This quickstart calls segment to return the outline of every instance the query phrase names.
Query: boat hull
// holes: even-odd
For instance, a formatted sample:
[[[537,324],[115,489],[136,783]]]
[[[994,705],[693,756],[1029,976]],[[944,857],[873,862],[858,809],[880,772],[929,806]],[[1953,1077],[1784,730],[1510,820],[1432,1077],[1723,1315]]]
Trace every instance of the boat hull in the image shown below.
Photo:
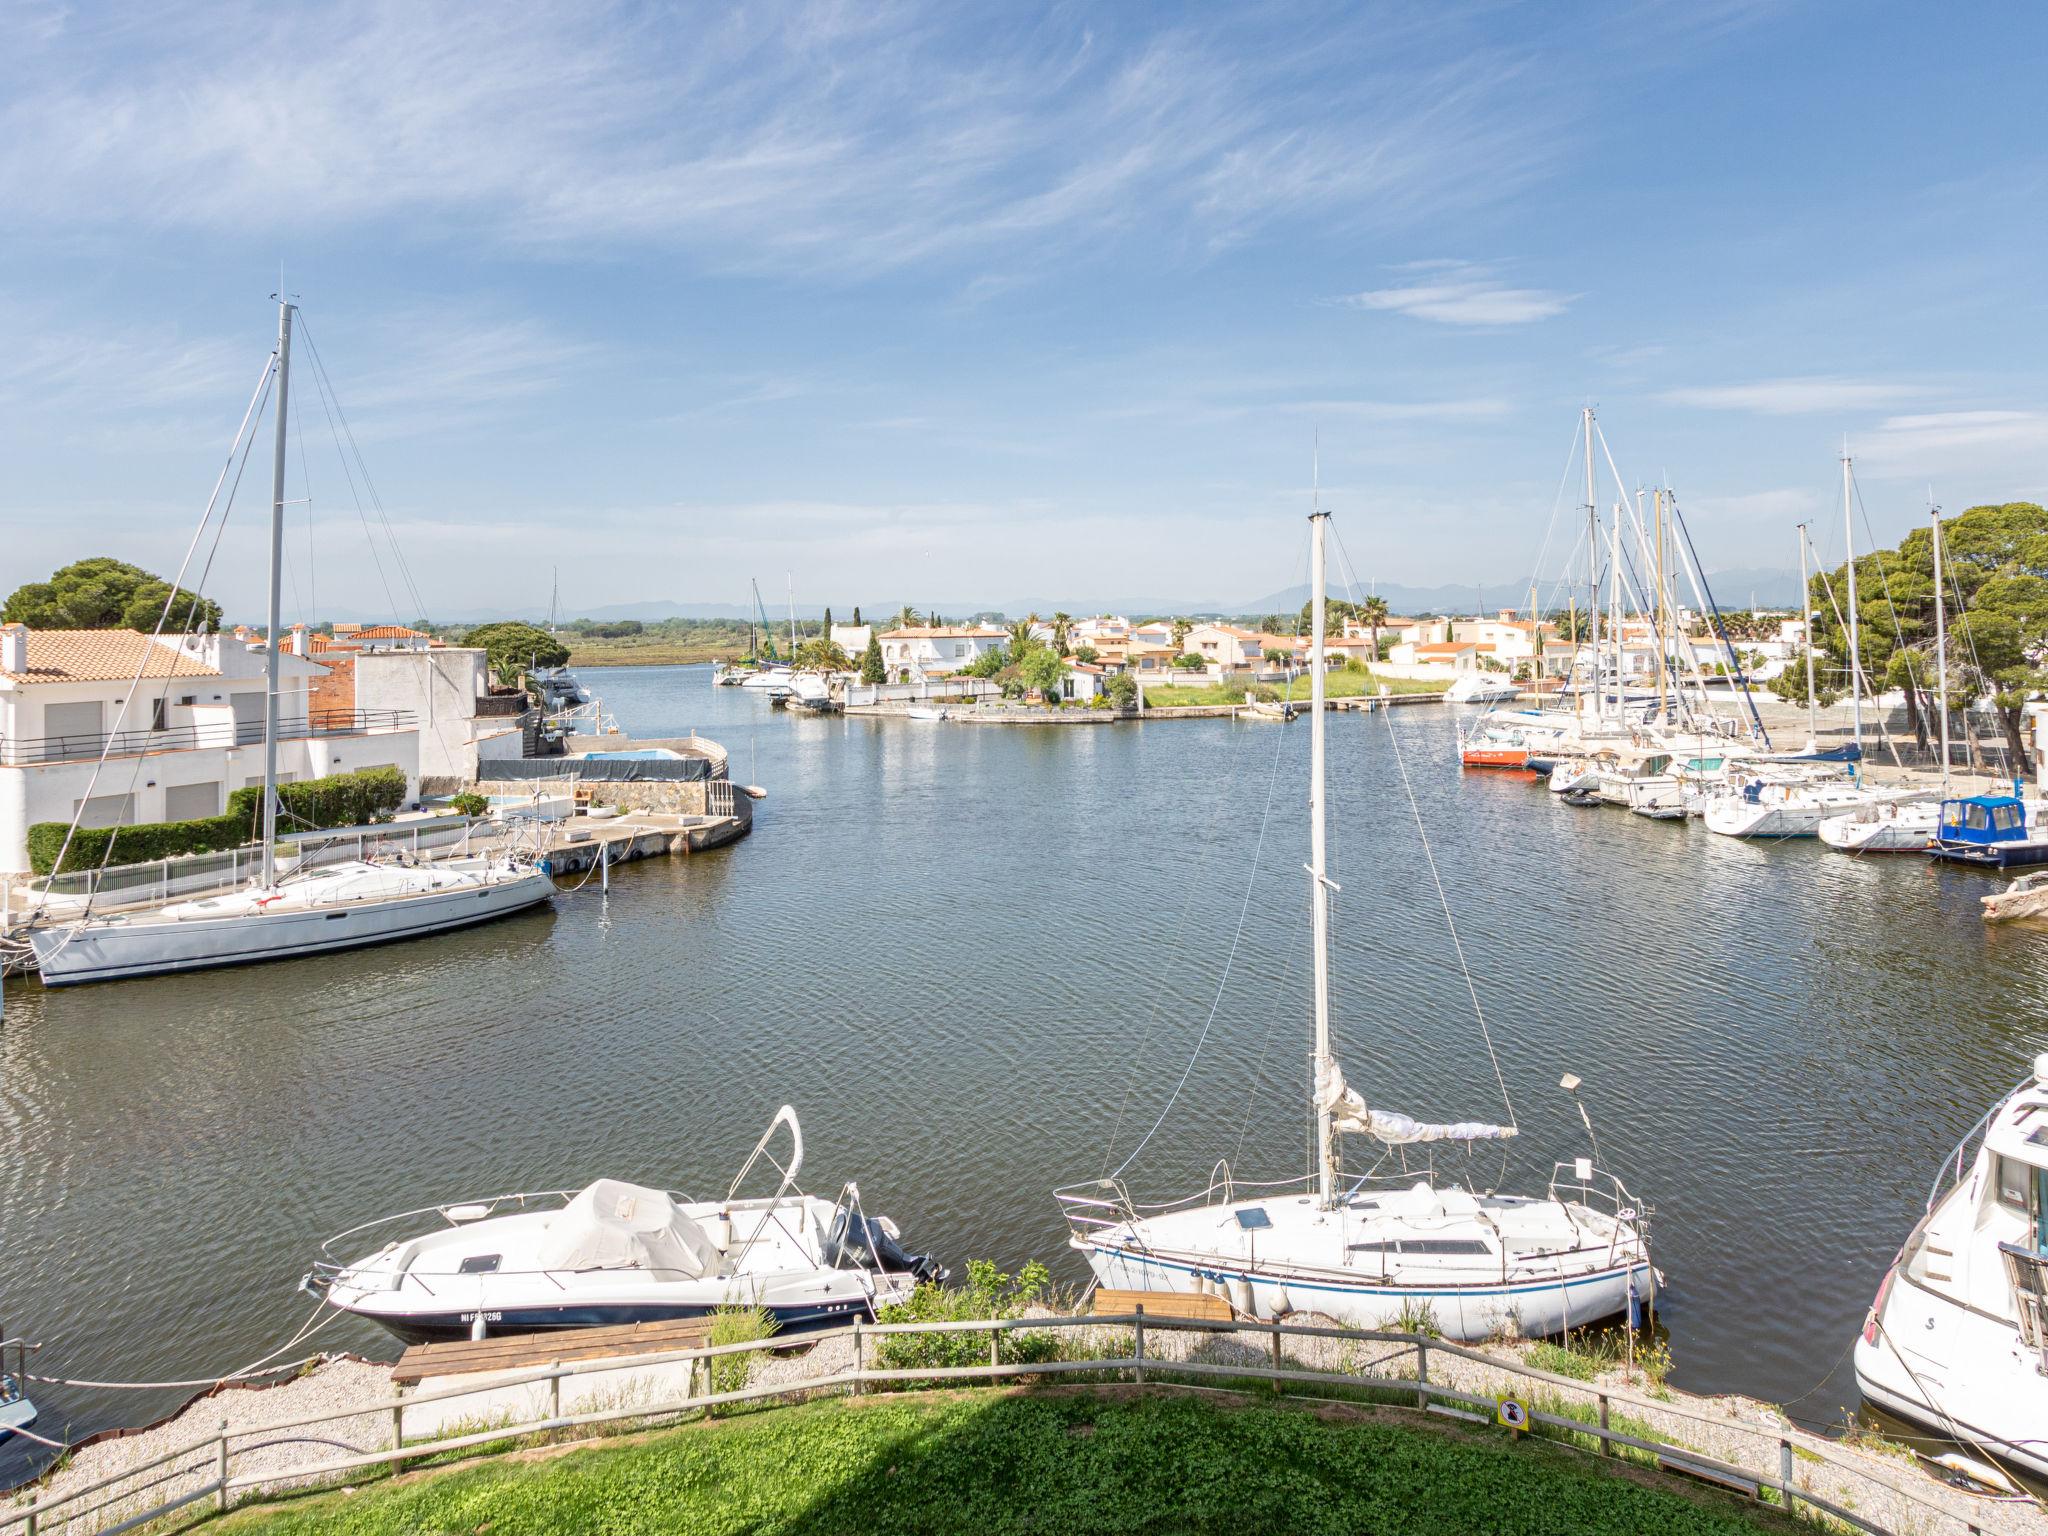
[[[485,1335],[495,1337],[569,1331],[587,1328],[682,1320],[707,1316],[719,1309],[712,1304],[602,1303],[484,1311]],[[408,1346],[473,1339],[477,1312],[473,1310],[399,1316],[361,1312]],[[776,1332],[783,1334],[840,1325],[869,1313],[869,1304],[864,1298],[764,1306],[776,1319]]]
[[[1461,765],[1465,767],[1525,769],[1531,765],[1528,750],[1522,747],[1487,747],[1465,747],[1461,752]]]
[[[1978,845],[1937,842],[1928,846],[1927,851],[1938,860],[1983,868],[2008,869],[2048,864],[2048,842]]]
[[[43,930],[30,936],[44,986],[54,987],[297,958],[452,931],[525,910],[547,901],[555,888],[549,874],[538,869],[482,885],[376,902],[180,922],[116,923],[72,933],[67,929]]]
[[[1655,1294],[1654,1268],[1645,1259],[1562,1281],[1404,1287],[1344,1281],[1324,1274],[1296,1273],[1265,1267],[1254,1270],[1206,1260],[1198,1264],[1150,1252],[1091,1242],[1084,1250],[1097,1280],[1105,1288],[1185,1294],[1227,1294],[1248,1297],[1250,1316],[1272,1319],[1297,1311],[1324,1315],[1345,1326],[1367,1329],[1391,1329],[1426,1305],[1444,1338],[1465,1342],[1485,1341],[1511,1326],[1525,1336],[1552,1336],[1626,1313],[1632,1276],[1639,1297],[1647,1301]]]

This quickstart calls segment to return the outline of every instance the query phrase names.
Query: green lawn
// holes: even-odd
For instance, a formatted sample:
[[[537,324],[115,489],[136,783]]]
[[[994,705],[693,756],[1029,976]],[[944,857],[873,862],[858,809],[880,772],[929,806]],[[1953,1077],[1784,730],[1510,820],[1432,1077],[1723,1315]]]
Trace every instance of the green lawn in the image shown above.
[[[1144,696],[1148,707],[1236,704],[1244,701],[1246,684],[1238,683],[1170,684],[1145,681]],[[1439,693],[1445,685],[1437,682],[1375,676],[1343,667],[1327,674],[1326,697],[1345,698],[1376,691],[1383,682],[1392,693]],[[1312,680],[1300,675],[1289,684],[1281,683],[1258,685],[1276,697],[1305,701],[1311,696]]]
[[[1058,1533],[1332,1533],[1546,1536],[1556,1532],[1711,1536],[1796,1529],[1793,1523],[1722,1494],[1633,1471],[1539,1441],[1511,1445],[1504,1434],[1356,1411],[1324,1417],[1301,1408],[1236,1405],[1216,1398],[1115,1396],[1078,1392],[986,1392],[821,1402],[552,1455],[503,1459],[230,1514],[223,1528],[253,1536],[370,1536],[488,1532],[492,1536],[663,1533],[721,1536]]]

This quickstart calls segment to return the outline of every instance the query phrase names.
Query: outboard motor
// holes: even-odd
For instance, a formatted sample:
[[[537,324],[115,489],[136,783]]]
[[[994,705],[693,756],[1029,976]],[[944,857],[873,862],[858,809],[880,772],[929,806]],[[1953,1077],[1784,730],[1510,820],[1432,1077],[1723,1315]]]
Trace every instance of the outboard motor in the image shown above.
[[[823,1262],[832,1267],[862,1266],[887,1272],[908,1273],[921,1282],[942,1285],[951,1273],[931,1255],[913,1255],[901,1248],[894,1225],[883,1218],[869,1218],[848,1206],[837,1211],[823,1246]]]

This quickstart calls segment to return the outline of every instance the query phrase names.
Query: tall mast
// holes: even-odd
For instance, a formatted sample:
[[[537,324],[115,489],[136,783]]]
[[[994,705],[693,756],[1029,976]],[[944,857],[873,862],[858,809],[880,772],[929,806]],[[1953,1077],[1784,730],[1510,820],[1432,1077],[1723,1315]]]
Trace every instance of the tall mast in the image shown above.
[[[1845,444],[1842,460],[1843,502],[1847,564],[1848,630],[1852,695],[1852,721],[1854,741],[1860,753],[1861,743],[1861,698],[1860,641],[1852,498],[1852,463]]]
[[[1946,633],[1942,533],[1938,507],[1930,505],[1930,517],[1932,525],[1937,644],[1938,702],[1940,717],[1940,744],[1943,793],[1948,793],[1950,772],[1950,733],[1948,683],[1946,664]]]
[[[1582,408],[1583,448],[1587,520],[1588,620],[1591,627],[1590,663],[1594,688],[1594,711],[1596,718],[1604,713],[1604,694],[1600,686],[1599,663],[1598,525],[1593,454],[1593,410],[1590,404]]]
[[[280,293],[272,508],[267,623],[261,885],[268,888],[275,881],[275,840],[278,804],[276,794],[280,668],[281,591],[287,449],[289,358],[293,305]]]
[[[1809,540],[1808,525],[1803,522],[1797,525],[1800,535],[1802,640],[1806,653],[1805,661],[1808,701],[1809,746],[1817,745],[1817,708],[1815,696],[1815,661],[1812,632],[1813,608],[1810,593],[1807,556]]]
[[[1311,775],[1310,779],[1312,928],[1314,969],[1314,1043],[1317,1114],[1318,1180],[1320,1204],[1327,1208],[1335,1202],[1335,1160],[1331,1113],[1323,1105],[1320,1091],[1331,1070],[1328,933],[1330,884],[1326,867],[1325,707],[1326,671],[1326,585],[1325,538],[1328,515],[1318,508],[1312,514]]]
[[[1614,503],[1610,558],[1611,580],[1610,636],[1614,654],[1615,688],[1615,713],[1618,719],[1625,715],[1624,696],[1625,661],[1622,626],[1622,594],[1619,555],[1623,502]]]
[[[1654,491],[1657,593],[1655,618],[1658,674],[1658,692],[1657,713],[1660,720],[1664,719],[1666,711],[1667,673],[1667,630],[1668,610],[1666,600],[1664,490],[1660,487]]]
[[[792,664],[795,662],[797,649],[797,634],[793,596],[793,573],[786,573],[790,636],[790,657]]]

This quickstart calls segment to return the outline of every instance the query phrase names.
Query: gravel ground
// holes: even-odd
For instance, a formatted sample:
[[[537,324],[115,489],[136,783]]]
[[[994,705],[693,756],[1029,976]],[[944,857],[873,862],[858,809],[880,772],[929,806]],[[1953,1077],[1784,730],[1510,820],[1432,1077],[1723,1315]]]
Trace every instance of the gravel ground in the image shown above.
[[[288,1488],[292,1471],[345,1454],[389,1447],[389,1415],[369,1410],[392,1395],[387,1366],[335,1356],[302,1375],[268,1388],[223,1389],[145,1431],[87,1446],[42,1485],[10,1496],[12,1506],[73,1491],[175,1448],[197,1445],[193,1453],[150,1477],[171,1474],[151,1486],[110,1490],[121,1497],[70,1527],[46,1520],[44,1532],[94,1531],[171,1497],[203,1487],[216,1473],[214,1438],[227,1421],[235,1475],[279,1473],[265,1488]],[[1770,1405],[1735,1396],[1707,1398],[1625,1382],[1617,1369],[1589,1385],[1573,1382],[1539,1390],[1588,1404],[1607,1390],[1615,1428],[1638,1429],[1775,1478],[1781,1437],[1793,1444],[1800,1485],[1897,1531],[1920,1536],[1964,1536],[1972,1529],[2023,1536],[2048,1536],[2048,1518],[2039,1507],[1979,1498],[1937,1482],[1911,1459],[1853,1447],[1791,1425]],[[1291,1368],[1353,1372],[1414,1379],[1415,1351],[1337,1339],[1290,1338],[1283,1343],[1283,1363]],[[1264,1367],[1271,1361],[1270,1341],[1253,1335],[1230,1336],[1152,1329],[1147,1334],[1147,1357]],[[838,1336],[799,1353],[769,1354],[756,1361],[750,1385],[796,1385],[847,1369],[853,1361],[852,1340]],[[1438,1350],[1429,1354],[1429,1379],[1489,1398],[1512,1391],[1530,1395],[1530,1379]],[[1105,1353],[1129,1352],[1129,1329],[1100,1328],[1072,1339]],[[348,1415],[331,1423],[288,1432],[273,1444],[267,1427],[328,1412]],[[1504,1344],[1489,1352],[1512,1361],[1519,1349]],[[1312,1397],[1313,1385],[1291,1385],[1288,1391]]]

